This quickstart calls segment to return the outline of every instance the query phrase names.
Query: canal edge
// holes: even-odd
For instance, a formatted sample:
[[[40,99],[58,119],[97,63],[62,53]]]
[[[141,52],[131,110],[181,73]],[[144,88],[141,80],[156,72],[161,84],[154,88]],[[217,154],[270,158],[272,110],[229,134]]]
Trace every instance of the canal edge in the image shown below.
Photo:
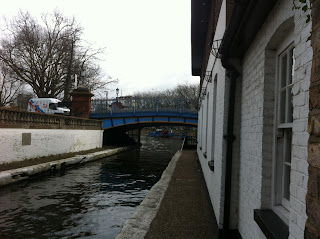
[[[150,227],[152,221],[155,217],[160,207],[161,202],[168,187],[169,183],[171,179],[177,163],[182,153],[179,149],[173,157],[164,171],[160,179],[150,190],[131,218],[126,220],[122,229],[115,239],[139,239],[144,238],[148,231]]]
[[[0,172],[0,187],[17,182],[28,179],[39,174],[51,171],[59,170],[67,167],[72,165],[81,164],[92,161],[107,157],[123,152],[130,150],[133,147],[129,146],[122,147],[113,149],[109,149],[102,151],[86,154],[88,155],[77,155],[73,157],[58,160],[39,164],[34,165],[20,168],[3,171]]]

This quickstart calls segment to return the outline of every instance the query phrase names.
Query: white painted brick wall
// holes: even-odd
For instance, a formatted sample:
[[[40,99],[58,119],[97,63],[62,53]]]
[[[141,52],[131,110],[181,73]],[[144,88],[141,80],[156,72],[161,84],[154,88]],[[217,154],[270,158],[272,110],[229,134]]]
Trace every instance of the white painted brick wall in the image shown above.
[[[219,227],[222,228],[223,223],[224,177],[225,149],[225,143],[223,137],[226,131],[227,114],[226,113],[226,91],[227,89],[225,79],[225,70],[222,66],[220,60],[217,60],[213,68],[214,73],[213,78],[217,73],[217,103],[213,102],[213,81],[207,85],[207,93],[210,97],[209,102],[209,108],[208,119],[202,119],[202,114],[200,114],[201,118],[201,124],[206,125],[206,120],[208,120],[208,129],[203,128],[202,145],[205,143],[205,132],[208,132],[208,138],[207,159],[203,155],[204,151],[198,149],[198,155],[202,168],[211,200]],[[217,104],[216,115],[216,119],[215,138],[212,133],[213,129],[212,121],[213,111],[213,104]],[[208,166],[208,161],[213,160],[215,169],[213,173]],[[215,150],[212,149],[212,141],[215,140]],[[203,102],[204,107],[206,105],[206,96]],[[207,82],[205,82],[204,87],[206,86]],[[213,151],[215,155],[211,155]]]
[[[271,185],[270,179],[265,180],[262,186],[262,174],[267,166],[270,170],[270,165],[265,164],[262,149],[264,137],[269,137],[263,134],[263,125],[269,124],[263,116],[269,113],[267,110],[263,112],[264,90],[270,90],[269,82],[264,82],[265,49],[270,39],[274,34],[276,29],[287,19],[294,15],[295,53],[296,59],[294,85],[292,92],[294,109],[293,138],[292,160],[291,183],[290,187],[291,193],[290,202],[291,206],[289,226],[290,238],[303,238],[305,223],[307,218],[306,213],[305,198],[307,190],[308,171],[307,156],[307,146],[309,135],[307,132],[309,91],[312,54],[310,43],[305,41],[310,33],[311,24],[306,25],[305,21],[305,17],[298,12],[292,10],[292,1],[288,0],[284,0],[278,2],[247,52],[243,62],[242,107],[241,132],[241,149],[240,153],[241,157],[239,199],[239,230],[243,238],[264,238],[259,228],[253,219],[253,209],[265,207],[269,204],[267,199],[264,205],[263,201],[265,197],[270,197],[271,192],[265,185]],[[267,150],[267,145],[263,148]]]
[[[0,149],[1,155],[0,160],[0,164],[17,161],[21,161],[26,159],[73,152],[103,147],[102,146],[102,142],[103,130],[71,130],[49,129],[18,129],[0,128]],[[31,145],[22,145],[22,133],[31,133]]]
[[[208,134],[207,159],[205,159],[203,155],[204,151],[198,148],[198,155],[204,175],[210,197],[218,224],[219,228],[222,228],[223,222],[224,183],[224,174],[225,152],[225,145],[223,137],[226,131],[227,114],[226,109],[227,103],[226,105],[227,99],[226,90],[229,88],[225,81],[225,69],[223,68],[219,59],[215,59],[212,54],[210,57],[207,71],[213,71],[211,83],[204,82],[203,87],[206,87],[207,94],[209,94],[209,110],[207,119],[202,116],[202,110],[199,111],[199,125],[203,127],[202,131],[202,135],[199,135],[198,139],[202,141],[202,149],[203,147],[206,131]],[[226,2],[223,0],[216,35],[220,40],[225,29],[226,9]],[[213,102],[213,82],[216,75],[217,75],[217,102]],[[213,113],[213,104],[217,104],[216,113],[215,137],[214,138],[212,120]],[[214,165],[215,169],[213,173],[208,166],[209,160],[214,160]],[[205,110],[206,106],[206,95],[202,103]],[[215,149],[212,149],[212,141],[215,139]],[[208,129],[205,129],[206,122],[208,120]]]
[[[290,227],[289,225],[290,238],[304,238],[304,231],[307,218],[306,211],[306,199],[308,179],[308,165],[307,161],[308,155],[308,150],[307,150],[309,135],[307,131],[308,123],[309,101],[309,91],[311,71],[311,66],[313,55],[311,44],[311,41],[306,41],[310,34],[312,23],[306,24],[306,16],[299,10],[295,12],[294,20],[295,22],[295,52],[296,62],[300,63],[295,65],[295,76],[294,81],[296,89],[293,92],[293,103],[294,111],[299,111],[299,115],[294,115],[293,134],[292,166],[291,171],[291,180],[292,182],[290,186],[291,194],[290,201],[291,205],[290,218]]]
[[[253,209],[271,208],[272,186],[272,158],[273,136],[272,132],[274,108],[273,95],[275,84],[274,80],[270,81],[269,73],[275,74],[275,62],[269,59],[274,59],[277,43],[272,36],[281,33],[275,31],[290,18],[294,24],[294,41],[296,58],[294,84],[292,89],[294,110],[291,184],[290,188],[291,194],[290,201],[291,207],[289,223],[290,238],[303,238],[305,223],[307,219],[305,201],[308,180],[307,145],[309,136],[307,132],[309,92],[311,70],[312,50],[310,41],[305,42],[311,31],[311,22],[306,26],[305,17],[300,10],[292,10],[292,0],[279,0],[273,9],[248,50],[242,62],[242,78],[241,93],[238,97],[237,102],[241,101],[241,110],[236,111],[241,115],[241,119],[235,121],[240,123],[235,125],[235,133],[240,126],[240,152],[234,147],[234,154],[240,154],[240,165],[234,164],[232,180],[233,188],[237,188],[234,184],[239,183],[239,191],[233,189],[232,194],[238,195],[239,199],[233,197],[231,206],[232,213],[239,213],[233,217],[231,223],[232,227],[237,227],[243,238],[266,238],[254,220]],[[212,142],[208,144],[207,152],[208,158],[203,158],[203,151],[197,149],[204,175],[219,227],[222,228],[223,216],[225,156],[225,144],[223,137],[226,131],[228,95],[228,82],[225,78],[225,72],[219,60],[215,61],[210,58],[208,66],[213,72],[213,78],[218,73],[218,85],[216,119],[216,133],[215,149],[212,151]],[[212,113],[213,101],[210,97],[208,120],[200,113],[199,118],[200,125],[204,126],[208,122],[208,128],[203,127],[199,135],[203,144],[205,132],[208,132],[208,141],[213,140],[212,129]],[[210,171],[207,164],[210,159],[214,159],[215,172]],[[212,82],[207,87],[210,96],[213,95]],[[206,98],[202,103],[206,107]],[[204,87],[208,84],[204,81]]]

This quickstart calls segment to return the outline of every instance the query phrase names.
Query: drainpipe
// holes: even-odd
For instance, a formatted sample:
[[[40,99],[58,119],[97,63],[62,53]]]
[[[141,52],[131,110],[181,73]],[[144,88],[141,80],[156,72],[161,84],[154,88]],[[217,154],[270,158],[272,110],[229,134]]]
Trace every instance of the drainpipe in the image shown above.
[[[231,17],[219,48],[219,52],[221,56],[221,60],[222,66],[226,69],[227,75],[230,81],[229,96],[228,115],[227,130],[227,134],[223,136],[226,141],[226,166],[225,173],[224,212],[223,223],[222,238],[227,239],[230,229],[231,188],[232,170],[233,147],[233,143],[235,139],[233,130],[234,122],[234,113],[235,97],[236,81],[240,74],[235,65],[230,62],[230,50],[234,44],[238,31],[243,23],[246,12],[250,3],[254,3],[254,0],[234,0],[234,4]]]
[[[230,81],[229,94],[228,116],[227,127],[227,133],[224,137],[224,141],[225,139],[227,144],[226,149],[226,164],[225,177],[224,208],[223,229],[222,238],[229,238],[228,233],[230,229],[230,218],[231,196],[231,189],[232,169],[233,147],[233,143],[235,139],[233,128],[234,124],[234,113],[235,97],[236,81],[239,75],[240,75],[234,66],[230,64],[226,59],[222,59],[222,63],[223,67],[227,70],[227,75]]]

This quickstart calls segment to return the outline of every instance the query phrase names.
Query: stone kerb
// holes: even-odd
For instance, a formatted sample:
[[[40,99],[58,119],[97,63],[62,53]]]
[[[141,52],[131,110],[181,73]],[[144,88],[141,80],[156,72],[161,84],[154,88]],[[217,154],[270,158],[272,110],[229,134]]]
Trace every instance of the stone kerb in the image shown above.
[[[37,113],[30,112],[18,110],[13,110],[2,108],[0,110],[0,128],[16,128],[39,129],[75,129],[98,130],[102,130],[103,126],[103,122],[99,120],[86,119],[82,118],[73,117],[58,115],[53,115]]]
[[[127,219],[121,231],[117,236],[116,239],[139,239],[145,237],[150,227],[152,221],[155,217],[160,207],[161,202],[167,189],[173,173],[175,169],[177,162],[181,156],[182,152],[178,150],[163,173],[160,180],[155,184],[147,194],[145,198],[131,218]]]
[[[24,180],[29,179],[42,173],[57,171],[63,169],[65,169],[71,166],[83,164],[89,162],[114,155],[123,152],[130,150],[132,148],[129,146],[119,148],[103,150],[103,151],[91,153],[86,155],[77,155],[73,157],[48,162],[15,169],[3,171],[0,172],[0,187],[13,183]]]

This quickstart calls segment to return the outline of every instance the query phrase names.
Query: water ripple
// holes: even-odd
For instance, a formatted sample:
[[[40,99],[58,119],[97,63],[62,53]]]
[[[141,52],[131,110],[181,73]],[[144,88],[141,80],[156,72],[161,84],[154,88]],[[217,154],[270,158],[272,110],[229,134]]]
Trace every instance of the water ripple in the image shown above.
[[[173,155],[180,147],[181,141],[174,141],[167,139],[162,139],[142,137],[143,146],[140,151],[132,151],[93,162],[68,170],[65,174],[46,176],[35,180],[22,182],[11,186],[0,189],[0,238],[93,238],[114,238],[121,229],[125,220],[132,216],[136,208],[141,202],[150,188],[156,183]]]

